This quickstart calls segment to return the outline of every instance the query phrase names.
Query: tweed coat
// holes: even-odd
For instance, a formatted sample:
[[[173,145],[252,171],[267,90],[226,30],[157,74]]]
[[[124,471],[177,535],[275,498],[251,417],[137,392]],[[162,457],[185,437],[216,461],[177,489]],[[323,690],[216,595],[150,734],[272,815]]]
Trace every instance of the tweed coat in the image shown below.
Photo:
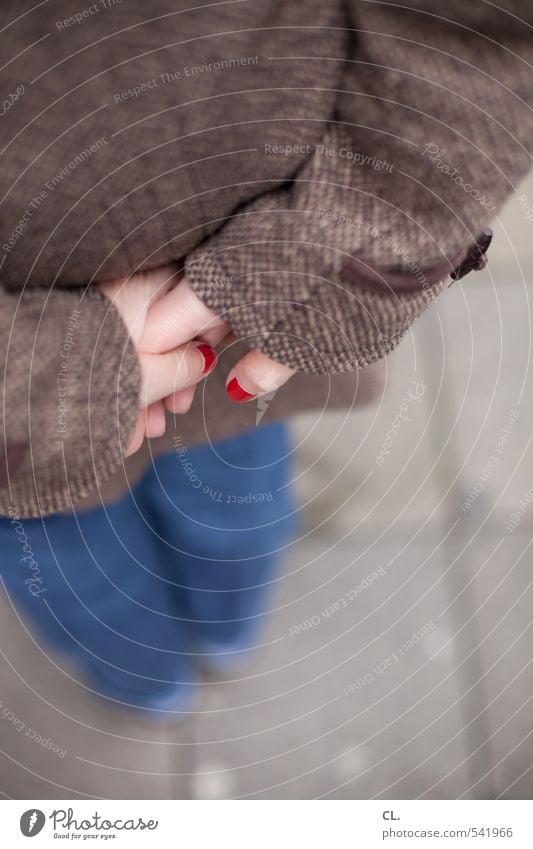
[[[235,345],[223,353],[221,366],[201,386],[190,414],[169,420],[168,434],[125,463],[122,455],[137,418],[140,378],[137,356],[120,317],[96,286],[99,281],[176,261],[186,271],[198,296],[224,316],[245,348],[256,347],[299,371],[270,403],[264,422],[307,409],[347,406],[368,400],[379,385],[380,365],[426,308],[433,308],[455,269],[458,275],[482,264],[488,238],[482,232],[530,167],[533,120],[533,6],[525,0],[459,2],[354,0],[151,0],[117,0],[28,2],[6,2],[0,5],[1,82],[0,131],[0,359],[2,371],[0,512],[35,517],[115,497],[137,477],[152,454],[170,448],[177,433],[189,444],[231,436],[257,423],[257,406],[234,407],[224,396],[224,376],[240,350]]]

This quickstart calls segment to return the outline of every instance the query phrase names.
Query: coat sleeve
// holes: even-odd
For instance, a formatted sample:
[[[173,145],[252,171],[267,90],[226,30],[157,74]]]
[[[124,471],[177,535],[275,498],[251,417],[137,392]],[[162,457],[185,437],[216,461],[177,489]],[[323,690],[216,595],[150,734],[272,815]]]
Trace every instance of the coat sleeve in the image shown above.
[[[431,0],[399,6],[393,3],[363,2],[349,4],[345,27],[352,33],[350,54],[339,81],[334,113],[322,141],[290,182],[240,208],[231,220],[188,257],[187,270],[197,294],[210,306],[224,313],[236,332],[245,337],[250,345],[297,369],[311,373],[345,371],[371,363],[393,350],[415,319],[445,287],[445,279],[461,261],[530,167],[531,159],[533,80],[533,13],[529,3],[510,0],[496,8],[480,2],[446,4],[446,17]]]
[[[122,461],[121,446],[127,444],[136,421],[140,380],[137,358],[119,314],[106,298],[97,291],[28,289],[20,295],[0,290],[0,362],[3,385],[2,389],[0,463],[0,513],[22,517],[35,517],[63,510],[101,485],[116,471]]]
[[[238,162],[239,174],[212,216],[224,218],[240,200],[257,194],[243,177],[256,131],[278,133],[277,116],[293,115],[308,87],[304,64],[270,62],[278,53],[298,54],[302,23],[308,22],[310,6],[315,29],[306,36],[306,51],[344,55],[344,51],[322,47],[344,41],[339,25],[341,0],[306,0],[305,4],[265,0],[249,3],[161,0],[98,4],[74,15],[71,0],[54,0],[53,4],[7,1],[0,5],[0,45],[2,52],[0,122],[0,368],[2,373],[0,468],[0,512],[16,511],[22,516],[35,516],[60,511],[104,483],[122,463],[120,447],[127,443],[135,421],[140,383],[137,359],[118,315],[94,287],[95,282],[182,260],[206,233],[203,203],[209,204],[210,175],[222,171],[219,163]],[[321,88],[308,91],[304,106],[314,111],[317,141],[330,112],[332,70]],[[240,133],[232,118],[244,112],[251,118]],[[288,73],[292,82],[285,93],[284,78]]]

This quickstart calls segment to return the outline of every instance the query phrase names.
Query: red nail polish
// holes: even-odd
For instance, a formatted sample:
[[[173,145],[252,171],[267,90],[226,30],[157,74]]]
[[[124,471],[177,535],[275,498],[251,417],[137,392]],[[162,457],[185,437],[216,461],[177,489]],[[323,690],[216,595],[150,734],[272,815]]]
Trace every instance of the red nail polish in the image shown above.
[[[239,383],[236,377],[233,377],[226,386],[226,391],[229,398],[234,402],[240,403],[241,402],[247,401],[256,397],[255,395],[244,390]]]
[[[218,358],[216,352],[213,348],[206,344],[198,344],[198,349],[201,353],[204,359],[205,365],[204,364],[203,375],[213,370],[216,364]]]

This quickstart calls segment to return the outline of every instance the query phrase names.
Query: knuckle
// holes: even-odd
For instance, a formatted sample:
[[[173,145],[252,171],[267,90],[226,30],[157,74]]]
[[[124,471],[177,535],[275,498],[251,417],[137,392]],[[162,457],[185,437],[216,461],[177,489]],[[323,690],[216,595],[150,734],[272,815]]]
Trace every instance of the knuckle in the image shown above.
[[[193,347],[189,347],[178,353],[178,361],[177,376],[183,387],[197,381],[201,378],[203,371],[203,358],[199,350]]]

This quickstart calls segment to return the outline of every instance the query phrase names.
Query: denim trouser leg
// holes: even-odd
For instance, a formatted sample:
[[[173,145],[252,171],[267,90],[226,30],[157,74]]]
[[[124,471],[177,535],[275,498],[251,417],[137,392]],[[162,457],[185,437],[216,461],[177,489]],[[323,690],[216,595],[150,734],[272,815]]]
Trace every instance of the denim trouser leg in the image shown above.
[[[68,652],[85,670],[90,686],[102,694],[125,703],[140,706],[175,689],[175,684],[191,682],[191,665],[187,650],[187,630],[175,616],[168,586],[157,574],[159,566],[157,549],[143,517],[145,510],[142,482],[134,491],[113,505],[73,515],[56,515],[43,519],[13,521],[4,517],[0,518],[0,570],[7,593],[20,611],[27,614],[44,639],[42,643]]]
[[[69,653],[83,669],[92,690],[126,705],[149,707],[160,704],[182,683],[181,691],[189,692],[195,680],[191,655],[207,647],[246,642],[265,609],[267,589],[275,577],[275,567],[293,526],[292,505],[288,485],[290,473],[288,433],[283,425],[272,425],[226,442],[160,457],[135,490],[113,505],[72,515],[55,515],[42,520],[0,518],[0,573],[10,599],[37,629],[45,647],[49,646]]]
[[[258,428],[239,437],[215,444],[189,449],[176,438],[176,451],[157,459],[147,481],[154,528],[157,532],[168,577],[176,586],[176,596],[196,638],[196,646],[216,650],[227,645],[244,647],[262,622],[269,588],[276,577],[276,567],[295,524],[290,486],[291,468],[290,457],[291,449],[288,428],[281,423]]]

